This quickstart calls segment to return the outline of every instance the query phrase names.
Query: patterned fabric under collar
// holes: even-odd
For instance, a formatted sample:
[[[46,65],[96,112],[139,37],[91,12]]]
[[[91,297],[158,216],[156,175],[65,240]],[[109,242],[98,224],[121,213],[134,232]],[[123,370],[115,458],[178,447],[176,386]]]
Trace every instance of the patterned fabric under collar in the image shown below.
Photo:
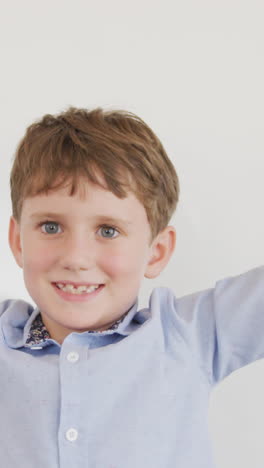
[[[26,346],[31,346],[45,341],[51,337],[43,322],[41,314],[39,313],[36,317],[34,321],[32,322],[26,342]],[[119,324],[123,321],[128,312],[127,312],[108,329],[106,330],[113,330],[117,328]],[[92,330],[86,332],[90,333],[94,333],[96,332]],[[97,332],[100,333],[104,333],[102,332]]]

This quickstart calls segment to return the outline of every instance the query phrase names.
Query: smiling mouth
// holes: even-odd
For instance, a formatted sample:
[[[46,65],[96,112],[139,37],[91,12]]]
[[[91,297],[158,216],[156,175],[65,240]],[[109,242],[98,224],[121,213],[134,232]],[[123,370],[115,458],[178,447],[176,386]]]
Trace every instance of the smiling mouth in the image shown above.
[[[77,288],[76,288],[72,285],[68,284],[66,285],[62,283],[57,283],[53,282],[52,285],[57,292],[62,298],[70,300],[71,299],[87,299],[96,295],[103,289],[105,285],[103,284],[98,285],[94,286],[86,287],[84,285]]]
[[[90,293],[94,291],[100,287],[100,285],[91,285],[87,286],[83,285],[76,286],[72,284],[68,284],[62,283],[58,282],[60,283],[54,283],[57,288],[66,292],[75,293],[73,294],[80,293]]]

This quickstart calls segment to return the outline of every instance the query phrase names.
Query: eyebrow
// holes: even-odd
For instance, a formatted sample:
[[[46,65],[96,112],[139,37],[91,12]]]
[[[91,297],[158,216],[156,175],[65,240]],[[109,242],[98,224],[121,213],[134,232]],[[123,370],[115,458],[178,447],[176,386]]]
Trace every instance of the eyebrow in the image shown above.
[[[94,219],[95,222],[100,223],[109,223],[127,225],[133,225],[132,221],[130,221],[126,219],[111,217],[111,216],[100,215],[90,219]],[[34,220],[42,218],[53,218],[62,219],[67,216],[61,213],[45,212],[36,212],[38,213],[33,213],[30,217],[31,220]],[[87,219],[89,219],[90,218],[88,216]]]

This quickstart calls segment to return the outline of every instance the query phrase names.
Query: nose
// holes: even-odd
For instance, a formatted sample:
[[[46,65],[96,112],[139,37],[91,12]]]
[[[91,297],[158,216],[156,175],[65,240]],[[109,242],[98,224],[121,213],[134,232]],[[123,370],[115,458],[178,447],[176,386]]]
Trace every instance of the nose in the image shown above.
[[[75,271],[80,270],[86,270],[90,269],[95,265],[95,261],[96,251],[93,241],[89,240],[87,235],[74,234],[67,238],[63,244],[63,247],[60,252],[60,263],[62,268],[71,270]]]

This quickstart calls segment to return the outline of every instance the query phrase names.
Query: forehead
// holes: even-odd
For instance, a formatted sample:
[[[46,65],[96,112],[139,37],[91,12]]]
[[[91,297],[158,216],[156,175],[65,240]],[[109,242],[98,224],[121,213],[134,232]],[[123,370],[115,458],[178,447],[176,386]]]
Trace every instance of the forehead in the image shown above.
[[[129,191],[126,197],[122,199],[118,197],[113,193],[107,189],[81,178],[78,184],[76,193],[70,196],[71,182],[60,188],[51,190],[46,193],[42,193],[34,196],[29,196],[24,200],[21,214],[23,218],[35,217],[43,213],[68,215],[72,218],[80,216],[89,218],[106,217],[126,220],[127,224],[141,222],[147,222],[147,215],[144,207],[133,193]]]

